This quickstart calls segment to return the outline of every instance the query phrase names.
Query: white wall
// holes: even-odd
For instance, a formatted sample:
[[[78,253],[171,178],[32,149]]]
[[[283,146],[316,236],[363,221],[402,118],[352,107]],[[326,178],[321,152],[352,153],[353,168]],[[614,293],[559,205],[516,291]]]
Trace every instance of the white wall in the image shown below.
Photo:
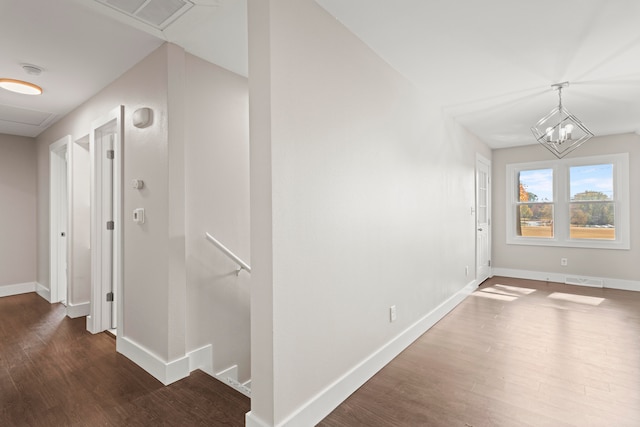
[[[49,195],[48,145],[68,133],[76,141],[89,133],[92,121],[104,116],[119,105],[124,105],[124,205],[124,311],[125,323],[120,330],[121,334],[157,356],[160,360],[169,361],[177,353],[185,354],[184,320],[182,324],[182,333],[169,334],[170,322],[177,312],[184,318],[184,298],[169,299],[170,291],[185,294],[184,284],[178,281],[174,289],[169,279],[169,270],[180,270],[180,263],[184,264],[184,254],[171,252],[169,228],[170,218],[168,108],[169,67],[184,67],[179,58],[174,61],[171,53],[176,47],[166,43],[106,88],[41,134],[38,138],[38,282],[48,287],[49,283],[48,203]],[[130,116],[139,107],[150,107],[154,113],[153,125],[143,129],[133,127]],[[146,208],[146,222],[142,227],[132,223],[130,213],[137,207]],[[143,179],[146,185],[143,191],[134,190],[129,184],[133,178]],[[178,196],[174,209],[181,209]],[[181,240],[179,235],[171,237],[172,242]]]
[[[36,279],[36,175],[37,171],[36,150],[35,140],[31,138],[0,134],[0,287],[7,285],[14,285],[31,284],[31,290],[35,290],[33,283]],[[0,290],[0,295],[12,292]]]
[[[249,260],[248,92],[246,79],[189,55],[175,45],[166,43],[102,91],[38,137],[39,243],[41,258],[48,260],[48,145],[68,133],[77,142],[89,133],[92,121],[103,116],[119,105],[124,105],[123,203],[124,209],[124,324],[119,326],[118,339],[134,344],[118,348],[162,380],[176,379],[183,375],[187,351],[213,343],[211,366],[216,372],[237,364],[240,380],[248,380],[250,375],[248,274],[235,275],[234,266],[204,239],[204,231],[211,232],[242,257]],[[73,299],[78,304],[88,299],[86,254],[88,225],[87,182],[74,182],[74,272]],[[148,128],[135,128],[130,117],[140,106],[153,109],[153,122]],[[87,154],[84,147],[74,143],[74,172],[77,176],[87,174]],[[130,218],[134,208],[145,208],[145,225],[136,225]],[[48,263],[39,262],[38,279],[48,287]],[[143,179],[144,187],[138,191],[130,186],[131,179]],[[175,373],[164,378],[162,370]]]
[[[360,384],[355,381],[343,389],[336,386],[388,345],[473,280],[475,261],[475,222],[470,210],[474,203],[474,173],[476,150],[490,158],[491,154],[483,144],[443,117],[438,103],[413,86],[311,0],[249,1],[250,54],[251,156],[252,344],[252,410],[247,420],[253,425],[310,425],[326,414],[327,405],[307,417],[307,410],[323,400],[341,401]],[[398,321],[389,323],[389,306],[396,305]],[[470,266],[471,276],[465,276],[465,266]]]
[[[213,372],[219,372],[233,365],[238,365],[239,379],[243,382],[250,378],[249,274],[243,271],[236,277],[236,265],[205,239],[205,231],[210,233],[249,264],[249,165],[248,92],[247,79],[188,54],[186,60],[187,83],[186,88],[186,132],[185,161],[186,209],[187,327],[187,346],[190,351],[212,343],[212,364]]]
[[[640,246],[640,230],[635,213],[640,210],[640,200],[634,196],[640,192],[640,136],[633,134],[618,135],[592,138],[569,156],[578,157],[618,153],[629,153],[629,177],[631,224],[631,250],[617,250],[510,245],[506,245],[506,186],[505,177],[507,164],[543,160],[554,158],[549,152],[539,145],[535,145],[495,150],[493,157],[493,217],[494,221],[493,234],[493,267],[498,270],[503,269],[577,275],[640,282]],[[560,258],[568,258],[568,265],[564,267],[560,265]]]

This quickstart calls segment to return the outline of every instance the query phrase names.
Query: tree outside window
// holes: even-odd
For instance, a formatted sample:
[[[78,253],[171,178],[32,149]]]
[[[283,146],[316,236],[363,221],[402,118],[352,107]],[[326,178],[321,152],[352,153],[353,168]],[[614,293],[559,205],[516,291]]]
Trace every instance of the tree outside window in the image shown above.
[[[519,190],[517,211],[518,219],[516,223],[517,228],[516,232],[518,236],[550,238],[554,237],[553,220],[553,173],[552,169],[538,169],[534,170],[526,170],[520,171],[518,180]]]

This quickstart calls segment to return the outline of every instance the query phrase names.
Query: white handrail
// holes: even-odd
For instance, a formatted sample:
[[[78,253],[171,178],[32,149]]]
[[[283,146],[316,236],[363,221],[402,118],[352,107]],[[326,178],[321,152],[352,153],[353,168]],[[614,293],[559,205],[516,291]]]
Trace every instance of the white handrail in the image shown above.
[[[243,268],[245,270],[249,273],[251,273],[251,267],[237,256],[221,243],[211,235],[207,232],[205,232],[205,237],[226,255],[241,267],[236,271],[237,276]]]

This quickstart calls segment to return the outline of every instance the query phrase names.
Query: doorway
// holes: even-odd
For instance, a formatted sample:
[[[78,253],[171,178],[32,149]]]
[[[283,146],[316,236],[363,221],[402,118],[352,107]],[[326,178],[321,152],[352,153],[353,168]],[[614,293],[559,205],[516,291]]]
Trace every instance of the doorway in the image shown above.
[[[91,177],[91,301],[90,314],[87,318],[87,329],[93,333],[117,329],[119,308],[121,302],[119,297],[122,284],[122,158],[122,120],[123,106],[115,109],[104,117],[93,122],[90,137],[90,156],[92,160]]]
[[[68,152],[71,142],[71,136],[67,135],[49,146],[50,169],[50,248],[50,302],[67,305],[68,279],[68,264],[70,220],[69,215],[69,199],[68,189],[70,169],[68,165]]]
[[[478,284],[491,277],[491,187],[491,161],[478,154],[476,161],[476,280]]]

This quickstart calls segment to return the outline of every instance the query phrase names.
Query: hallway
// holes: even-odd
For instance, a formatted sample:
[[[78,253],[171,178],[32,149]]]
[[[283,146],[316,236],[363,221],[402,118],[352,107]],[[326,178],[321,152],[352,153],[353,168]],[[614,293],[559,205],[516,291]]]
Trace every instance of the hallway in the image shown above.
[[[394,426],[471,427],[508,426],[607,426],[630,427],[640,425],[640,293],[625,291],[579,287],[535,281],[495,277],[485,282],[480,288],[372,378],[319,424],[325,427]],[[115,340],[105,333],[92,335],[84,330],[84,319],[67,319],[63,305],[48,303],[34,293],[0,298],[0,426],[119,426],[174,425],[243,426],[245,414],[250,410],[250,400],[198,370],[187,378],[166,387],[124,357],[115,352]]]

